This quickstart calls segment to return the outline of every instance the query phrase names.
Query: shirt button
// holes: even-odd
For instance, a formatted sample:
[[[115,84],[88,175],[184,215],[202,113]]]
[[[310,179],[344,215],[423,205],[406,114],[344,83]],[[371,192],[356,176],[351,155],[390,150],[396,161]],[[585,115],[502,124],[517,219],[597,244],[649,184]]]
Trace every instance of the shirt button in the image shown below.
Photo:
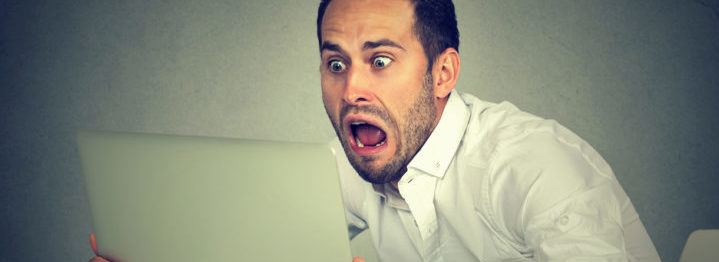
[[[558,223],[563,226],[566,226],[569,222],[569,217],[567,215],[563,215],[563,216],[559,218]]]
[[[435,168],[439,168],[440,167],[440,163],[438,162],[435,163]]]

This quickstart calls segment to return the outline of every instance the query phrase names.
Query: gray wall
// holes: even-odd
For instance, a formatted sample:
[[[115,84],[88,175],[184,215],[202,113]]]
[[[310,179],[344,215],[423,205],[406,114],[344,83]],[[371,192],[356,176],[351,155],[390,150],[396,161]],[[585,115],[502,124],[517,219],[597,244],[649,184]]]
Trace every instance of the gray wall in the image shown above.
[[[29,1],[7,0],[0,2],[0,121],[0,261],[85,261],[92,255],[87,241],[91,223],[73,135],[78,128],[87,128],[297,141],[325,141],[334,136],[321,105],[314,20],[316,1],[275,0],[271,1]],[[719,144],[717,140],[719,85],[719,3],[713,1],[483,1],[457,0],[456,5],[460,25],[462,68],[458,89],[491,101],[509,100],[525,110],[560,121],[593,145],[608,161],[634,203],[663,259],[676,262],[689,232],[702,228],[719,228],[719,195],[713,191],[719,186]]]

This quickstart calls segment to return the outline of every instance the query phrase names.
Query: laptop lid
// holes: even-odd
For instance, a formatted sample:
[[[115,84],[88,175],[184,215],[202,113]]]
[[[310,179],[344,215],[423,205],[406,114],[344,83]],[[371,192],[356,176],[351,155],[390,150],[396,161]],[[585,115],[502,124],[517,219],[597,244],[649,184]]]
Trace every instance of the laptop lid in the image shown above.
[[[352,261],[335,160],[328,144],[317,144],[259,141],[236,139],[113,132],[81,131],[78,135],[78,142],[100,255],[114,260],[135,262],[154,261]]]

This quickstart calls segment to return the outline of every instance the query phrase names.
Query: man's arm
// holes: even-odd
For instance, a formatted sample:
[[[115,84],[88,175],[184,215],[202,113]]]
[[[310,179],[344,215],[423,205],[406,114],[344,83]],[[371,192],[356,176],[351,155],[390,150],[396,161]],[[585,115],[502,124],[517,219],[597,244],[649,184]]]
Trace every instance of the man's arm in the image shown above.
[[[627,261],[631,258],[626,249],[620,209],[609,182],[579,192],[540,214],[528,214],[524,234],[525,244],[534,250],[534,260],[539,261],[565,261],[572,258],[593,259],[600,259],[604,261]]]
[[[608,261],[623,261],[632,260],[626,248],[622,212],[622,204],[617,197],[622,191],[610,168],[598,154],[582,140],[572,134],[563,133],[569,131],[559,126],[545,129],[540,128],[520,135],[510,142],[498,147],[497,156],[490,169],[491,177],[489,197],[493,206],[487,208],[503,230],[507,239],[523,247],[523,251],[532,254],[535,261],[563,261],[573,258]]]

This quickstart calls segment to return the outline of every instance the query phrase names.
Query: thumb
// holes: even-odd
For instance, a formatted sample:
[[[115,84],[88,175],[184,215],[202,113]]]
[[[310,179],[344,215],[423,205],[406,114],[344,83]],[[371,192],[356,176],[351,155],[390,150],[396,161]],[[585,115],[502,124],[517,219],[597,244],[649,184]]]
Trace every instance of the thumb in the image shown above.
[[[90,237],[90,243],[93,251],[95,255],[99,255],[96,241],[95,237],[95,233],[93,232],[91,232]]]
[[[360,257],[355,257],[352,262],[366,262]]]

